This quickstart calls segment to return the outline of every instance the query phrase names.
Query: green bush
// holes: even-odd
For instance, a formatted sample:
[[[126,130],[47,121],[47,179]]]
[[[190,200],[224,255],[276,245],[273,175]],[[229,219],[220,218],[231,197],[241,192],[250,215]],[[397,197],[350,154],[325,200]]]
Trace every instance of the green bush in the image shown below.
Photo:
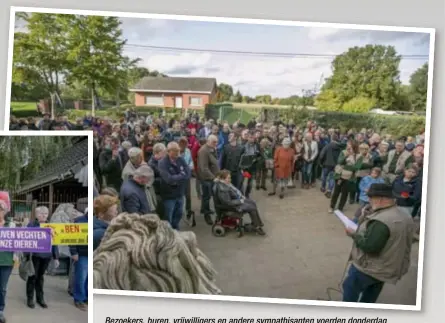
[[[361,113],[366,113],[368,112],[376,106],[376,101],[372,99],[364,97],[358,97],[352,99],[344,104],[343,103],[342,109],[344,112]]]
[[[425,127],[425,117],[421,116],[382,115],[366,113],[351,113],[333,112],[303,109],[299,110],[293,108],[281,111],[281,116],[282,120],[294,121],[297,126],[304,127],[308,120],[314,120],[325,129],[330,127],[339,128],[343,131],[350,129],[359,130],[363,128],[371,128],[381,133],[390,134],[397,137],[404,136],[412,136],[421,133]]]

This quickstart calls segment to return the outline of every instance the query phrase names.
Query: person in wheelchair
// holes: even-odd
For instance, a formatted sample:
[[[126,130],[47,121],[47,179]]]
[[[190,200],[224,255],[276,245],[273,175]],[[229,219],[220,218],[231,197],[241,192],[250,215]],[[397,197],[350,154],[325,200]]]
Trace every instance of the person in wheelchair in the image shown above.
[[[215,183],[213,190],[215,207],[219,212],[228,212],[247,213],[250,217],[252,225],[257,233],[260,235],[265,235],[263,228],[264,225],[259,215],[256,203],[252,200],[244,196],[231,182],[231,175],[229,170],[222,170],[217,173],[214,181]]]

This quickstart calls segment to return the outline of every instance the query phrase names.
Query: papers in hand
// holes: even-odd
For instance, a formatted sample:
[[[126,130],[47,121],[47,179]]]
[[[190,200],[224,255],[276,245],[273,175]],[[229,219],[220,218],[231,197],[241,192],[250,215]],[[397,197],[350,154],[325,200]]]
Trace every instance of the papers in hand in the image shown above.
[[[358,227],[356,223],[355,223],[346,216],[339,210],[335,210],[334,213],[341,221],[344,224],[345,228],[351,229],[355,231],[356,231]]]

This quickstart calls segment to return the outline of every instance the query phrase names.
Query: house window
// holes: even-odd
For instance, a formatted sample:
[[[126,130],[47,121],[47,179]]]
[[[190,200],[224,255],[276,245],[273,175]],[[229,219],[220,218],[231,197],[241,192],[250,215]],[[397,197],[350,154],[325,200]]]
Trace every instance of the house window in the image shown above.
[[[190,97],[190,106],[202,106],[202,98],[200,97]]]
[[[161,95],[148,95],[150,96],[145,96],[145,105],[150,105],[163,106],[164,104],[163,96]]]

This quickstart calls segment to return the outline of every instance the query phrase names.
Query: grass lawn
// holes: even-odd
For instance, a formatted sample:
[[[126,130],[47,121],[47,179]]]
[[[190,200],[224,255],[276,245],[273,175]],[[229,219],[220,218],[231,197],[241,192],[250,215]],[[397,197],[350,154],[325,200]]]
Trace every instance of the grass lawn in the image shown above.
[[[36,109],[36,102],[11,102],[11,109],[14,111],[22,111],[26,110],[31,111],[35,111]]]

